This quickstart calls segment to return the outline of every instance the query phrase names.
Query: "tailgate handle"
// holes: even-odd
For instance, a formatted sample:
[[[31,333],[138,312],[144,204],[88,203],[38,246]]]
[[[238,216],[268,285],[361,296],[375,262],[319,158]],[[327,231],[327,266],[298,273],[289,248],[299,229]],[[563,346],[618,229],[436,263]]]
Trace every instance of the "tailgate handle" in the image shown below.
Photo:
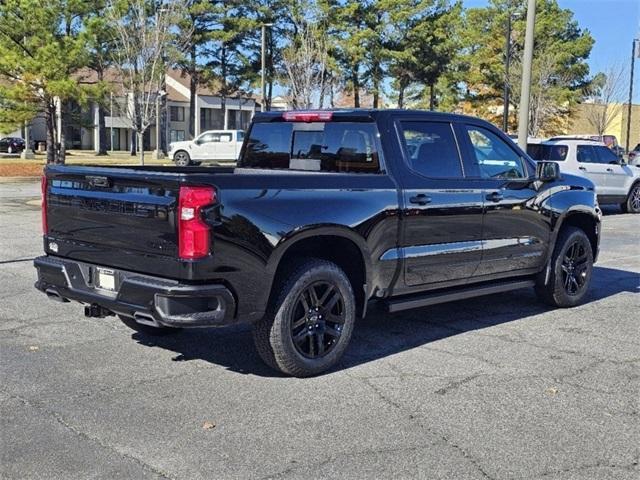
[[[86,176],[86,178],[88,182],[91,187],[110,187],[111,183],[109,178],[104,176]]]

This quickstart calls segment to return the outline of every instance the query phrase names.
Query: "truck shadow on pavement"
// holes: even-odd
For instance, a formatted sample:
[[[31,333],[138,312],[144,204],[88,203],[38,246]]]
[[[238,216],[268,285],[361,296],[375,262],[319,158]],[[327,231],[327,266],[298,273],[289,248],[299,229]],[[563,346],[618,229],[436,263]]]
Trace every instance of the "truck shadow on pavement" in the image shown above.
[[[382,305],[371,304],[366,318],[358,320],[349,346],[341,362],[326,374],[349,368],[459,334],[511,322],[525,322],[531,317],[553,309],[538,302],[532,289],[524,289],[494,296],[487,296],[394,314],[385,313]],[[140,333],[135,333],[132,338],[142,345],[166,349],[176,353],[173,361],[203,360],[238,373],[269,377],[284,376],[264,365],[254,349],[250,326],[246,324],[216,329],[197,329],[185,330],[169,337],[153,337]],[[595,266],[591,288],[588,295],[587,304],[599,301],[622,292],[640,293],[640,273],[604,267]]]

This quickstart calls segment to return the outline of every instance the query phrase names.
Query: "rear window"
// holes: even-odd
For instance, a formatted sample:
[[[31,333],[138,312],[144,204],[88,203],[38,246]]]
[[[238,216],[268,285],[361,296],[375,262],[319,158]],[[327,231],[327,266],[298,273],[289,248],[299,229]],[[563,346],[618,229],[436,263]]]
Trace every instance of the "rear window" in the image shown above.
[[[554,145],[532,144],[527,144],[527,152],[534,160],[561,161],[567,160],[566,159],[569,147],[565,145]]]
[[[347,122],[307,123],[279,122],[254,123],[246,140],[244,153],[238,164],[239,167],[250,168],[283,169],[307,171],[377,173],[380,171],[376,126],[372,123]]]

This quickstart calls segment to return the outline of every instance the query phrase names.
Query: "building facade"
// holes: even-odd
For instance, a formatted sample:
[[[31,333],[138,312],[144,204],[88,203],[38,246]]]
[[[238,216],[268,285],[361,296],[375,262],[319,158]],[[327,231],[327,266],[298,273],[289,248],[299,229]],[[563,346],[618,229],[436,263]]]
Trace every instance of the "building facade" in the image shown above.
[[[170,142],[190,139],[189,129],[190,97],[190,78],[177,70],[167,70],[165,77],[165,86],[166,97],[162,99],[160,121],[153,124],[146,130],[143,139],[143,149],[148,150],[156,150],[156,130],[160,124],[161,147],[165,149]],[[195,137],[207,130],[232,129],[246,129],[259,106],[254,97],[240,94],[224,98],[212,91],[206,85],[198,85],[195,97]],[[99,105],[95,103],[82,107],[77,104],[71,103],[66,105],[63,122],[60,107],[57,113],[57,132],[64,128],[65,145],[69,149],[98,150],[100,145],[99,112]],[[130,96],[125,92],[112,94],[108,105],[103,106],[105,111],[106,143],[109,150],[129,151],[135,135],[128,118],[118,114],[130,100]],[[39,115],[29,125],[30,140],[35,148],[46,141],[46,128],[43,116]],[[98,80],[91,74],[85,74],[80,81],[86,84],[94,83]],[[113,79],[112,72],[106,80]]]

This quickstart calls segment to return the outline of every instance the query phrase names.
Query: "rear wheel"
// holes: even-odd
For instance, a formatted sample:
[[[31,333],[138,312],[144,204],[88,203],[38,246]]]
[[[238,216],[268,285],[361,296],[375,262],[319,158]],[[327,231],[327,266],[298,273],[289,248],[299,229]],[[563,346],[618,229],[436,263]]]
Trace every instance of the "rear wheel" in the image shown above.
[[[155,327],[148,325],[138,323],[134,318],[122,315],[118,315],[121,321],[128,327],[133,330],[147,335],[154,336],[165,336],[173,334],[182,330],[180,328],[164,327]]]
[[[544,285],[544,278],[539,278],[536,287],[536,292],[541,300],[550,305],[557,307],[572,307],[581,304],[588,290],[591,278],[593,265],[593,254],[590,242],[584,231],[574,227],[566,227],[559,234],[551,261],[551,270],[548,283]]]
[[[268,365],[289,375],[304,377],[318,374],[330,368],[338,362],[349,343],[355,321],[355,297],[349,280],[345,273],[334,263],[317,259],[309,259],[298,263],[284,275],[274,291],[274,296],[268,312],[254,327],[253,336],[258,353]]]
[[[185,151],[179,151],[174,154],[174,160],[177,166],[188,166],[191,164],[191,160],[189,154]]]
[[[633,185],[627,197],[627,200],[620,205],[624,213],[640,213],[640,183],[635,183],[637,184]]]

